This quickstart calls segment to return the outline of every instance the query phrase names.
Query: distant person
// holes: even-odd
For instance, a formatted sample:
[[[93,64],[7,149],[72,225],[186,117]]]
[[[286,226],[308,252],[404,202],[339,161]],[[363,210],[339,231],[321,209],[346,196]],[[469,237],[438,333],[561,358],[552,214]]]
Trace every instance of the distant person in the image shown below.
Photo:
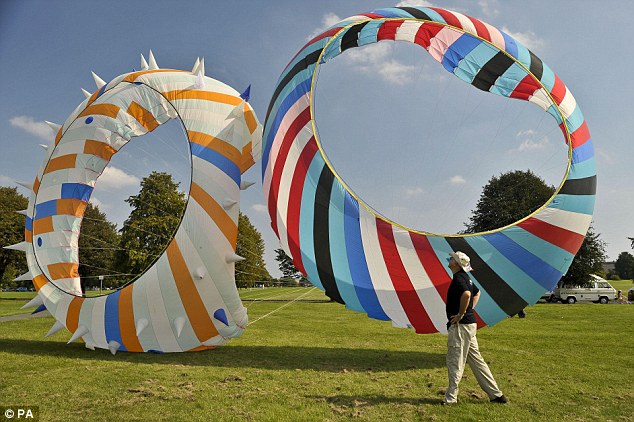
[[[628,303],[622,293],[622,290],[618,290],[617,294],[616,303],[621,304],[626,304]]]
[[[500,403],[507,403],[507,399],[498,387],[488,366],[479,352],[476,335],[477,327],[475,315],[473,309],[477,304],[480,297],[480,291],[470,279],[467,272],[472,270],[469,257],[461,252],[455,252],[450,254],[448,266],[454,275],[447,293],[446,309],[448,333],[448,342],[447,363],[449,384],[442,404],[457,404],[458,389],[466,362],[470,366],[480,387],[485,391],[491,402]]]

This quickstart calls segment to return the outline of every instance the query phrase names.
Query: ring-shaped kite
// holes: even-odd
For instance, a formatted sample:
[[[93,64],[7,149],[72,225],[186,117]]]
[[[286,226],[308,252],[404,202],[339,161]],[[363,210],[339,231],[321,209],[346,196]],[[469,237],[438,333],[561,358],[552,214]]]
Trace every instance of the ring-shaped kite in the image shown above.
[[[230,338],[240,336],[248,321],[246,310],[242,304],[235,285],[235,262],[244,259],[235,254],[238,229],[239,195],[251,183],[241,180],[241,175],[260,158],[262,128],[248,102],[249,88],[242,94],[222,82],[204,76],[204,60],[197,60],[192,71],[160,69],[150,51],[149,63],[141,56],[142,70],[122,75],[106,83],[93,73],[98,89],[83,101],[62,126],[56,126],[57,134],[34,183],[28,186],[32,191],[26,213],[25,242],[8,247],[26,252],[29,272],[19,279],[32,279],[39,294],[26,306],[46,307],[57,321],[47,335],[55,333],[65,327],[73,334],[69,342],[82,337],[87,347],[134,352],[173,352],[202,350],[222,344]],[[114,154],[134,137],[145,134],[171,119],[179,119],[186,131],[191,155],[191,182],[188,200],[181,222],[173,238],[158,259],[133,282],[113,294],[90,298],[81,296],[78,251],[78,242],[83,214],[96,182]]]
[[[321,288],[332,299],[376,319],[392,321],[397,327],[413,327],[417,333],[446,332],[445,298],[451,276],[445,260],[450,252],[461,251],[470,255],[473,271],[470,276],[482,292],[477,309],[478,326],[492,325],[536,302],[545,291],[552,289],[567,270],[581,245],[591,222],[595,198],[596,178],[593,146],[584,118],[571,92],[550,68],[518,41],[487,23],[459,13],[433,7],[397,7],[376,10],[342,20],[311,40],[297,53],[280,76],[267,112],[263,141],[262,173],[263,187],[273,228],[286,252],[311,283]],[[529,101],[550,114],[559,124],[569,151],[567,173],[553,196],[539,209],[523,219],[508,226],[476,235],[440,235],[409,229],[378,215],[349,189],[330,164],[320,145],[313,116],[313,93],[319,66],[347,50],[385,40],[404,41],[420,45],[448,71],[476,88],[506,97]]]

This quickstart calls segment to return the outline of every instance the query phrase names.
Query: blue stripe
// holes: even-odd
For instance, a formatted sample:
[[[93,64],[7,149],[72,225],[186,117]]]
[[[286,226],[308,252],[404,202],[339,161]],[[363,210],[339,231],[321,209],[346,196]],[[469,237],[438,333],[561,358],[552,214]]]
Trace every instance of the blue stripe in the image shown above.
[[[345,205],[345,199],[347,193],[339,181],[335,179],[332,187],[328,215],[330,254],[333,271],[338,290],[345,303],[347,308],[360,312],[365,312],[360,303],[355,290],[347,258],[346,247],[344,211]]]
[[[36,205],[35,212],[35,220],[39,219],[54,215],[57,215],[57,200],[52,200],[50,201],[44,202]]]
[[[572,154],[572,163],[576,164],[594,158],[594,151],[592,139],[589,139],[583,144],[573,149]],[[567,178],[571,178],[570,176]]]
[[[516,43],[514,39],[504,32],[500,30],[499,32],[501,33],[504,39],[505,43],[505,49],[507,53],[508,53],[515,58],[518,59],[518,48]]]
[[[544,261],[526,250],[503,234],[498,232],[492,234],[484,235],[484,238],[503,255],[516,266],[542,287],[540,294],[545,290],[551,290],[561,277],[561,272],[554,268]],[[539,299],[538,296],[535,300]]]
[[[441,62],[444,68],[453,74],[455,68],[458,66],[459,62],[479,45],[482,41],[466,33],[460,36],[446,51]]]
[[[580,162],[572,163],[569,173],[568,178],[571,179],[576,179],[590,177],[596,175],[596,161],[594,156],[590,158]],[[591,141],[590,139],[587,141]]]
[[[565,272],[562,268],[569,266],[574,256],[567,251],[543,240],[518,226],[513,226],[500,232],[528,251],[532,254],[538,257],[547,263],[552,267],[563,273]]]
[[[300,204],[300,228],[299,230],[302,260],[308,280],[314,285],[324,291],[324,288],[318,274],[314,249],[314,238],[313,234],[314,226],[314,207],[316,188],[322,170],[325,164],[320,154],[316,154],[313,159],[308,169],[302,192],[302,200]],[[282,231],[286,228],[280,228]]]
[[[494,86],[491,87],[490,92],[506,97],[510,96],[517,86],[528,74],[518,63],[513,63],[495,82]]]
[[[311,77],[299,83],[282,101],[279,108],[274,107],[271,113],[275,117],[270,126],[267,124],[270,128],[267,135],[265,133],[265,143],[262,155],[262,179],[263,181],[266,168],[270,157],[269,156],[273,141],[274,138],[284,117],[288,112],[292,105],[302,96],[306,94],[310,91],[310,83]],[[299,75],[305,72],[300,72]]]
[[[386,18],[392,18],[409,17],[411,16],[402,10],[393,8],[380,8],[382,9],[377,9],[372,11],[371,13],[374,13],[382,16]]]
[[[555,197],[552,203],[547,206],[551,208],[559,209],[583,214],[592,215],[593,213],[595,202],[595,195],[574,195],[560,194]]]
[[[32,224],[33,220],[29,217],[28,216],[26,217],[25,228],[27,230],[32,231]]]
[[[125,346],[122,341],[119,324],[118,301],[119,301],[120,291],[114,293],[107,296],[104,317],[104,321],[106,340],[108,343],[113,340],[121,344],[119,351],[126,351]]]
[[[369,317],[380,320],[389,320],[390,318],[386,315],[381,306],[372,283],[367,264],[362,242],[359,218],[359,206],[357,201],[346,191],[344,206],[344,223],[346,251],[349,265],[350,272],[359,302]]]
[[[190,143],[191,147],[192,155],[196,156],[212,164],[217,167],[225,173],[238,185],[240,185],[241,175],[240,168],[228,158],[218,152],[195,143]]]
[[[477,46],[458,63],[458,65],[454,70],[455,75],[464,81],[471,84],[475,76],[480,70],[499,50],[484,42],[482,42]]]
[[[63,183],[61,189],[61,198],[66,199],[78,199],[83,201],[88,202],[93,191],[93,187],[84,184],[78,183]]]

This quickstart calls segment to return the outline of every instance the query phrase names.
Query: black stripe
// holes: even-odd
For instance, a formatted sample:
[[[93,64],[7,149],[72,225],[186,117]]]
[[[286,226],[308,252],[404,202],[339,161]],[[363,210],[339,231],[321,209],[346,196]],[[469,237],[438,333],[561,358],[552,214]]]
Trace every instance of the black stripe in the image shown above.
[[[342,38],[341,45],[341,53],[350,48],[358,47],[359,35],[360,32],[369,21],[366,21],[362,23],[351,27],[344,33]]]
[[[508,315],[513,315],[517,313],[528,305],[498,274],[493,271],[473,249],[464,238],[445,238],[454,251],[461,251],[467,254],[470,258],[473,269],[472,273],[482,287],[491,297],[500,308]]]
[[[478,72],[473,80],[472,85],[484,91],[488,91],[494,84],[498,77],[502,75],[514,62],[513,60],[501,51],[500,51],[487,62]]]
[[[427,20],[430,21],[432,20],[429,16],[420,10],[414,7],[396,7],[408,13],[414,17],[414,18]]]
[[[568,179],[563,185],[559,192],[560,194],[581,195],[596,195],[596,188],[597,180],[596,175],[590,177],[579,179]]]
[[[537,57],[533,52],[529,50],[530,58],[531,62],[530,65],[530,71],[540,82],[543,74],[543,64],[540,58]]]
[[[330,199],[334,177],[328,166],[324,166],[319,179],[315,195],[314,218],[314,227],[313,232],[315,257],[318,274],[325,291],[325,294],[333,300],[343,304],[344,302],[338,290],[335,279],[331,260],[329,234],[329,211]]]
[[[269,104],[267,112],[265,121],[267,120],[274,104],[278,97],[280,93],[284,88],[297,74],[316,62],[321,54],[323,50],[323,48],[309,54],[303,59],[296,63],[290,71],[286,74],[282,80],[278,82],[276,89]]]

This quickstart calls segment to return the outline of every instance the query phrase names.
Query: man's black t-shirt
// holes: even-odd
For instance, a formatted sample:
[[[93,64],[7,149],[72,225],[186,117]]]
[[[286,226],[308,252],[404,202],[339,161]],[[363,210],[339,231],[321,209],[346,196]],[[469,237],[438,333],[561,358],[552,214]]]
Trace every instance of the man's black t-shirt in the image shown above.
[[[478,287],[472,282],[466,272],[461,270],[454,274],[447,293],[446,312],[448,321],[453,316],[458,314],[460,309],[460,299],[464,291],[471,291],[471,298],[466,311],[463,317],[459,322],[465,324],[475,323],[476,321],[475,315],[472,308],[473,304],[473,298],[479,291]]]

